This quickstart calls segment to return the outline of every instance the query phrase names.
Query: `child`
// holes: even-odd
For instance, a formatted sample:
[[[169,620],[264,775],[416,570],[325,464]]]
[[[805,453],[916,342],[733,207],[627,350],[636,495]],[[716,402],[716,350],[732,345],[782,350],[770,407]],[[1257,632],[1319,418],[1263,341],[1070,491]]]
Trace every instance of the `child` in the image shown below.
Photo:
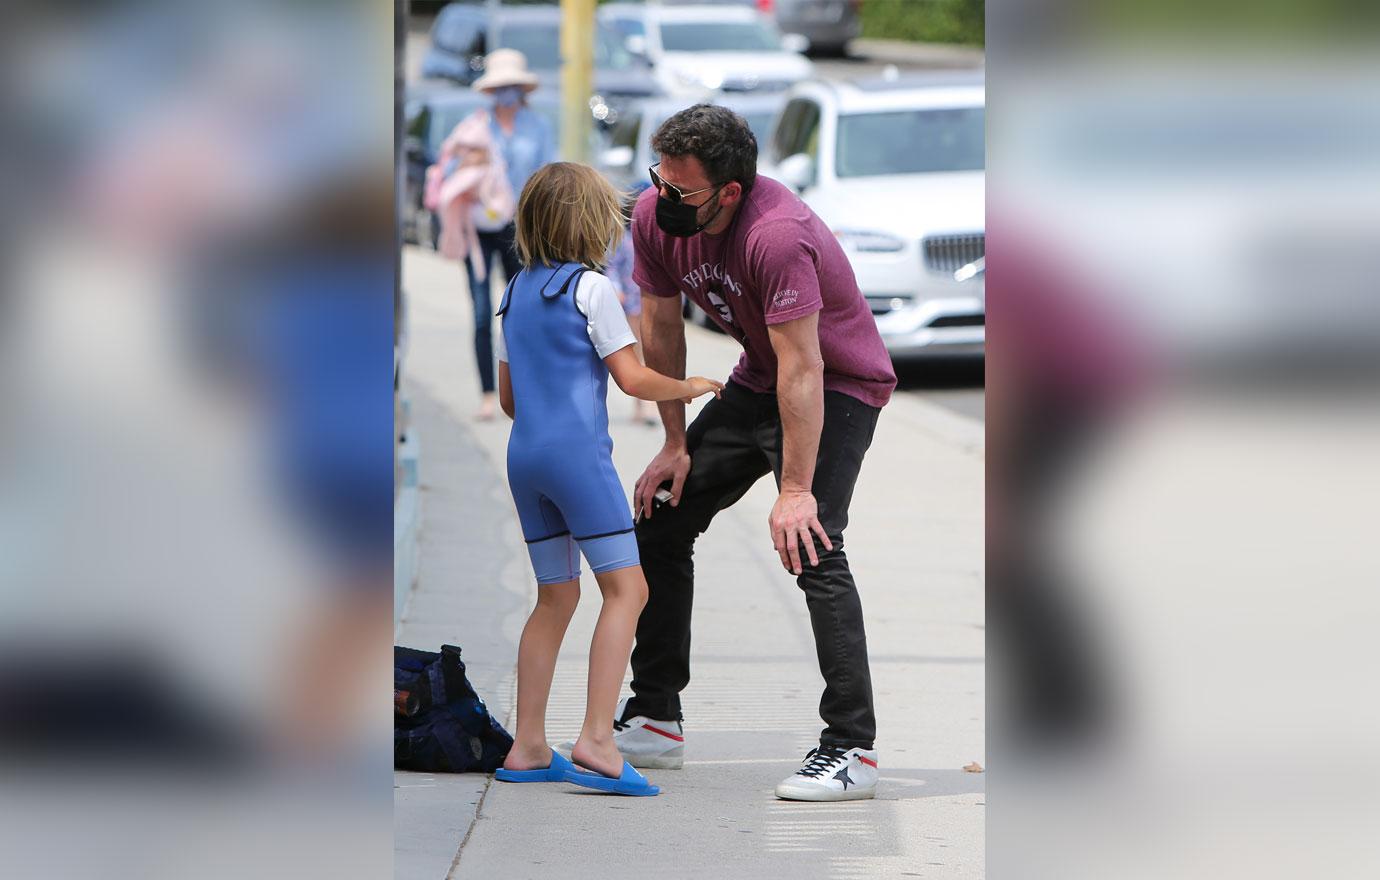
[[[496,778],[512,782],[565,781],[622,794],[653,795],[660,791],[624,761],[613,741],[610,723],[629,658],[637,621],[647,597],[629,505],[611,457],[606,400],[608,375],[630,396],[652,401],[692,398],[721,391],[723,384],[703,377],[675,380],[642,366],[633,349],[634,338],[610,280],[598,271],[623,230],[618,193],[589,166],[559,162],[541,167],[524,186],[517,208],[516,244],[523,269],[509,284],[500,307],[499,393],[501,409],[514,420],[507,455],[509,481],[539,586],[537,604],[524,629],[519,646],[517,728],[514,745]],[[586,715],[571,756],[578,769],[546,744],[545,711],[558,650],[579,598],[579,546],[594,572],[604,601],[591,644]]]

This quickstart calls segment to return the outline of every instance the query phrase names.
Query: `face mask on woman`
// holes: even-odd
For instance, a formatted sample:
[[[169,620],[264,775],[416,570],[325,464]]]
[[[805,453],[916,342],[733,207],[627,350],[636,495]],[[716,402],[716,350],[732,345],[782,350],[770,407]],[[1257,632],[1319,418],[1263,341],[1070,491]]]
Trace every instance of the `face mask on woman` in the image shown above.
[[[515,85],[502,87],[495,89],[491,92],[494,101],[497,106],[504,107],[512,107],[517,105],[521,102],[524,95],[524,89],[520,86]]]

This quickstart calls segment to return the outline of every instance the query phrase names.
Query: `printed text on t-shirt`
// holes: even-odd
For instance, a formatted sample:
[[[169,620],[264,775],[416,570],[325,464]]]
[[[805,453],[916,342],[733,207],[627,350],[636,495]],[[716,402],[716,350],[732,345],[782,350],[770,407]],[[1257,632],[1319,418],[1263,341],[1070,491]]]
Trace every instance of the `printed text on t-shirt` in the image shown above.
[[[706,262],[691,271],[682,278],[682,282],[688,287],[697,288],[710,279],[722,281],[725,287],[737,296],[742,296],[742,288],[728,274],[723,271],[722,264],[711,264]]]
[[[775,309],[783,309],[795,304],[799,297],[798,291],[791,289],[786,289],[777,292],[773,297],[772,306]]]

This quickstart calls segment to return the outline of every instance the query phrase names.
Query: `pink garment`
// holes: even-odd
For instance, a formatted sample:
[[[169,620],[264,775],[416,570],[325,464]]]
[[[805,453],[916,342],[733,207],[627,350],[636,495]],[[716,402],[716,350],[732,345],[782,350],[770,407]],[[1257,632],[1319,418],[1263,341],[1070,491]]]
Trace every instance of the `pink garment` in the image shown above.
[[[487,111],[478,110],[460,122],[441,145],[437,162],[427,169],[425,181],[424,206],[438,215],[441,226],[438,248],[445,257],[458,260],[469,259],[479,280],[487,277],[471,209],[477,203],[506,221],[514,215],[515,201],[501,154],[494,148]],[[463,160],[464,154],[471,149],[486,149],[489,159],[485,164],[462,164],[447,177],[443,171],[452,160]]]

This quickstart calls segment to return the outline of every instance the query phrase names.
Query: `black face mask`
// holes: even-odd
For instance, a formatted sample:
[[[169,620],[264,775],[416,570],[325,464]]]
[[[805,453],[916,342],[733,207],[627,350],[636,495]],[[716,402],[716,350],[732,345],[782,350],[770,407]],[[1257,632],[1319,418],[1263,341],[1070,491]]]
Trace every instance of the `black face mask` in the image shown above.
[[[722,207],[721,202],[705,222],[697,224],[698,211],[704,205],[698,206],[674,202],[658,194],[656,213],[657,226],[665,233],[674,237],[689,237],[699,233],[714,221]],[[723,184],[713,198],[719,199]]]

